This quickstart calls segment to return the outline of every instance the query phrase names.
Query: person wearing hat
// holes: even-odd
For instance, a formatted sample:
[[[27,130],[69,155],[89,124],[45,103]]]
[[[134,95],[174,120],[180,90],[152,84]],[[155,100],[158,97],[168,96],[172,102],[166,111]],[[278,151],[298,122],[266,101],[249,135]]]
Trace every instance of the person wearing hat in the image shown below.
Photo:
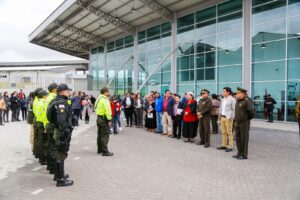
[[[220,119],[222,135],[222,145],[216,149],[220,150],[224,150],[227,152],[231,152],[233,149],[233,121],[235,117],[235,110],[236,100],[233,96],[232,98],[232,93],[231,88],[227,87],[223,87],[223,97],[224,97],[221,102],[220,111]]]
[[[109,152],[107,147],[109,140],[110,129],[112,122],[112,112],[110,102],[108,97],[110,96],[109,90],[106,86],[100,90],[100,95],[97,100],[96,103],[97,124],[98,128],[97,137],[97,152],[98,154],[102,154],[102,156],[113,156],[113,153]]]
[[[249,140],[250,120],[253,118],[254,114],[253,102],[252,101],[247,95],[247,90],[239,87],[237,89],[236,96],[237,100],[235,108],[235,118],[236,140],[238,153],[232,157],[240,160],[249,158],[248,157],[248,144]]]
[[[46,165],[47,161],[47,140],[48,140],[44,125],[45,117],[44,118],[46,111],[44,104],[48,94],[47,93],[45,90],[40,90],[38,93],[38,102],[36,106],[36,114],[35,112],[36,120],[37,131],[39,154],[39,161],[41,164],[42,165]]]
[[[42,88],[38,88],[34,91],[33,96],[32,111],[34,116],[33,123],[33,153],[35,157],[35,158],[39,158],[39,154],[38,139],[38,133],[36,119],[36,110],[38,102],[39,102],[38,97],[38,92],[43,89]]]
[[[198,122],[197,113],[197,103],[195,99],[194,98],[194,94],[191,92],[187,92],[186,95],[186,102],[184,103],[183,112],[183,132],[184,142],[194,142],[194,139],[197,135]]]
[[[57,152],[56,149],[56,145],[55,141],[53,137],[54,136],[55,124],[52,123],[48,121],[46,114],[46,112],[45,111],[44,118],[45,118],[44,125],[45,129],[46,127],[47,137],[48,135],[47,146],[47,169],[48,169],[50,174],[54,174],[55,170],[55,157]],[[55,83],[53,83],[48,86],[48,88],[49,94],[46,99],[44,106],[46,111],[47,111],[50,103],[57,95],[57,84]]]
[[[198,103],[197,110],[197,112],[199,120],[199,124],[200,140],[197,144],[200,145],[206,145],[203,147],[208,148],[210,145],[210,124],[212,105],[212,101],[210,97],[209,96],[209,92],[207,89],[203,89],[201,92],[201,97]]]
[[[267,111],[268,121],[266,122],[270,122],[273,123],[273,115],[274,105],[278,103],[272,98],[271,94],[268,94],[265,100],[265,103],[264,104]]]
[[[54,141],[55,139],[57,149],[55,170],[54,181],[57,181],[56,184],[57,187],[67,186],[71,186],[74,182],[72,180],[68,180],[69,175],[64,173],[64,160],[68,157],[68,153],[70,146],[71,137],[74,125],[75,125],[71,106],[68,102],[69,95],[69,90],[70,90],[66,84],[61,84],[57,86],[57,95],[53,101],[50,104],[47,111],[47,118],[49,122],[55,125],[54,136]]]

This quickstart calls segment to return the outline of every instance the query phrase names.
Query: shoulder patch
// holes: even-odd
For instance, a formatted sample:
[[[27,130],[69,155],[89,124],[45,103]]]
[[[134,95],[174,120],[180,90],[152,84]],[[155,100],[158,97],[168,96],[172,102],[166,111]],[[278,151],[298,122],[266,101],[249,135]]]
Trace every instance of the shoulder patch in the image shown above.
[[[65,108],[65,105],[61,104],[59,106],[60,110],[61,108]]]

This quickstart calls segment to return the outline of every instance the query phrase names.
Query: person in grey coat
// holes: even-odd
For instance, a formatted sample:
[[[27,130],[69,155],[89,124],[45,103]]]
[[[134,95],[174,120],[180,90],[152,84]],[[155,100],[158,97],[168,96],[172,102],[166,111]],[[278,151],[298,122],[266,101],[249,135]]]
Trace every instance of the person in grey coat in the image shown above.
[[[138,93],[137,92],[136,97],[134,100],[134,107],[136,114],[136,118],[137,124],[135,125],[139,128],[143,127],[143,113],[144,107],[143,109],[144,102],[143,98],[142,98],[140,93]]]

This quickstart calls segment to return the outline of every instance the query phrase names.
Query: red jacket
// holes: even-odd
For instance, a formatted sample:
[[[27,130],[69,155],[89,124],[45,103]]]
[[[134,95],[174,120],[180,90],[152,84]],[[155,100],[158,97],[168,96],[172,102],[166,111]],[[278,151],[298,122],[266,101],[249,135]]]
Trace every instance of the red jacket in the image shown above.
[[[110,101],[111,108],[112,114],[112,116],[115,116],[115,108],[114,101]]]
[[[198,120],[197,111],[196,112],[197,102],[194,100],[189,100],[191,101],[187,101],[184,109],[184,115],[183,120],[186,122],[194,122]],[[189,114],[185,115],[185,113],[186,112]]]
[[[119,115],[121,112],[121,104],[118,100],[114,105],[115,109],[115,113],[116,111]]]

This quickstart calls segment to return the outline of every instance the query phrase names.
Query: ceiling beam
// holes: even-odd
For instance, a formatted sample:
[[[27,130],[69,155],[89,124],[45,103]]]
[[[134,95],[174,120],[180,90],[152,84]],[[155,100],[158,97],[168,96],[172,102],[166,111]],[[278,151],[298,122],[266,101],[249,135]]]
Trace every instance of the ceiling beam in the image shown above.
[[[174,13],[170,10],[156,1],[157,0],[138,0],[154,12],[156,13],[165,19],[171,22],[173,21],[173,17]]]
[[[92,41],[100,44],[103,45],[104,43],[101,37],[97,36],[85,31],[74,26],[67,23],[64,23],[58,20],[55,20],[54,23],[70,31],[71,32],[75,33],[80,36],[83,37]]]
[[[90,5],[89,6],[85,6],[85,2],[84,2],[81,0],[77,0],[77,5],[83,8],[91,13],[92,13],[97,16],[111,24],[112,24],[117,27],[120,28],[125,31],[131,34],[134,34],[136,27],[126,22],[122,21],[122,20],[107,13],[101,10],[100,9]]]

